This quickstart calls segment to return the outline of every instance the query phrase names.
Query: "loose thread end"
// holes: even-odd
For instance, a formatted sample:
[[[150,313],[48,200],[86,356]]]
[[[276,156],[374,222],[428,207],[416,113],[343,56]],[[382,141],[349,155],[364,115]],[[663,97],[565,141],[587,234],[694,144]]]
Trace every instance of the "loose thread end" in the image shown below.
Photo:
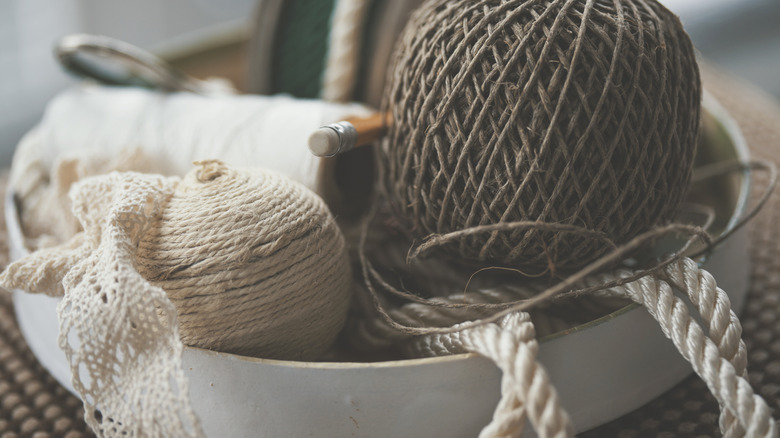
[[[196,174],[197,181],[203,183],[212,181],[224,175],[228,168],[222,161],[214,159],[209,160],[194,161],[192,165],[200,166]]]

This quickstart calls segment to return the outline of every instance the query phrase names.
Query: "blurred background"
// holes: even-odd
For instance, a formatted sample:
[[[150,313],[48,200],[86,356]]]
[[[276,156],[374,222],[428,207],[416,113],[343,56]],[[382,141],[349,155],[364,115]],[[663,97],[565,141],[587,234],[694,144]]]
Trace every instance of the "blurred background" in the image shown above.
[[[57,91],[75,82],[60,70],[52,54],[53,43],[61,36],[75,32],[86,32],[111,36],[157,52],[167,52],[205,35],[213,37],[244,31],[250,27],[259,0],[0,0],[0,166],[8,167],[17,142],[40,118],[46,103]],[[660,0],[670,9],[679,15],[700,52],[710,61],[775,95],[780,96],[780,0]]]

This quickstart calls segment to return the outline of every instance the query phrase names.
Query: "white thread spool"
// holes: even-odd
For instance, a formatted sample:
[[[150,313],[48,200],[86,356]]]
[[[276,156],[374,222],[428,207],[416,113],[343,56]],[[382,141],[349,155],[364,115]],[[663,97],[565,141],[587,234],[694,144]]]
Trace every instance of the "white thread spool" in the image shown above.
[[[29,238],[52,236],[60,243],[78,231],[79,227],[71,212],[67,194],[71,185],[84,177],[116,170],[147,172],[183,176],[195,161],[218,159],[234,167],[261,167],[283,173],[323,197],[331,210],[339,219],[354,217],[368,204],[373,178],[373,162],[368,148],[333,159],[314,157],[307,147],[310,133],[325,124],[353,116],[360,117],[372,113],[368,108],[355,104],[340,104],[278,96],[237,95],[231,94],[202,96],[188,93],[162,94],[143,89],[91,86],[81,86],[65,91],[51,101],[40,124],[23,139],[15,154],[9,183],[24,206],[21,215]],[[49,245],[46,238],[33,246]],[[336,167],[343,166],[351,171],[341,173]]]
[[[18,163],[26,160],[50,170],[62,156],[116,155],[130,148],[140,148],[169,174],[183,176],[195,160],[219,159],[229,165],[242,167],[255,166],[280,171],[323,196],[332,208],[339,195],[333,186],[335,164],[312,156],[307,146],[309,134],[321,126],[352,116],[365,116],[371,113],[368,108],[355,104],[337,104],[314,100],[304,100],[283,96],[220,95],[207,97],[185,93],[161,94],[142,89],[81,86],[64,92],[50,102],[36,133],[30,135],[20,144],[20,149],[26,149],[31,153],[18,153],[15,159],[11,185],[18,188],[16,181],[23,178],[30,163]]]

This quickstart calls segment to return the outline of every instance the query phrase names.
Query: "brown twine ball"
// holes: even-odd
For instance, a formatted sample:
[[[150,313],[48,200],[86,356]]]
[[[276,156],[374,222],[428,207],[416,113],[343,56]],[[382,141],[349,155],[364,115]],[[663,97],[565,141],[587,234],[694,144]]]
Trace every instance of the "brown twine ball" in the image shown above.
[[[700,80],[693,47],[678,18],[654,0],[572,1],[538,0],[430,0],[414,13],[399,42],[383,107],[392,113],[393,123],[379,153],[380,189],[401,223],[417,241],[426,238],[443,252],[467,260],[523,267],[572,268],[581,266],[654,226],[670,221],[682,200],[689,180],[697,141],[700,106]],[[476,231],[458,236],[445,234],[462,230]],[[506,224],[496,228],[475,227]]]
[[[158,222],[144,234],[139,244],[136,263],[140,274],[153,284],[164,289],[177,309],[181,339],[187,345],[225,352],[276,359],[314,360],[320,358],[333,342],[345,321],[350,298],[351,278],[344,238],[323,200],[305,187],[280,174],[261,170],[235,170],[217,161],[204,162],[181,181]]]

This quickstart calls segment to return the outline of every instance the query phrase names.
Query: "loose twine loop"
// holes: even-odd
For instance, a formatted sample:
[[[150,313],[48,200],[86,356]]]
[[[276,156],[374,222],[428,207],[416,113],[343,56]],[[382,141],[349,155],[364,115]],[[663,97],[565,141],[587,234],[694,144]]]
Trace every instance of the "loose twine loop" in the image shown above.
[[[628,298],[644,306],[707,385],[721,406],[720,427],[726,437],[752,436],[777,437],[778,433],[771,411],[764,400],[753,392],[747,379],[746,349],[741,337],[741,326],[725,292],[718,288],[713,277],[692,260],[705,257],[727,238],[747,224],[765,205],[777,183],[778,173],[775,164],[762,160],[754,161],[718,163],[698,169],[693,179],[697,182],[736,171],[764,171],[769,173],[769,182],[758,202],[727,230],[713,239],[704,227],[675,223],[654,228],[623,245],[612,245],[613,250],[557,283],[528,298],[507,302],[476,303],[453,296],[428,299],[392,286],[372,264],[367,254],[367,239],[378,210],[376,203],[362,225],[358,251],[365,287],[369,294],[378,319],[356,326],[355,337],[361,341],[378,345],[400,343],[407,353],[419,357],[474,352],[489,358],[502,370],[502,395],[491,422],[482,430],[480,437],[520,437],[527,417],[541,437],[573,437],[573,426],[544,368],[536,359],[538,348],[534,326],[528,311],[551,300],[594,294],[599,296]],[[609,274],[602,271],[649,243],[669,234],[683,234],[688,237],[677,250],[646,268],[632,271],[624,269]],[[684,292],[707,326],[705,332],[690,314],[684,301],[674,293],[674,288]],[[392,308],[385,305],[380,291],[409,302]],[[447,243],[464,235],[483,232],[485,228],[452,233],[440,238]],[[417,246],[410,249],[407,263],[414,262],[423,252]],[[703,247],[686,256],[698,239],[704,243]],[[449,325],[425,327],[426,320]],[[534,224],[521,223],[516,226],[530,227]],[[478,318],[469,321],[468,314]]]
[[[637,236],[626,244],[618,245],[610,241],[612,251],[571,274],[558,283],[539,292],[533,297],[513,302],[484,304],[443,302],[424,298],[419,294],[403,291],[391,285],[373,265],[366,254],[367,240],[371,226],[377,217],[378,205],[374,205],[362,224],[358,253],[365,285],[371,296],[376,312],[394,329],[409,335],[418,335],[451,333],[489,323],[494,323],[509,314],[529,309],[553,298],[575,297],[621,286],[645,276],[652,276],[684,257],[697,259],[708,254],[724,241],[747,224],[765,205],[777,183],[778,173],[774,163],[764,160],[752,160],[748,162],[730,162],[711,164],[698,169],[694,177],[695,182],[738,171],[764,171],[769,173],[769,181],[766,189],[755,205],[730,228],[714,239],[704,227],[686,224],[674,223],[657,227]],[[496,310],[492,315],[454,327],[418,327],[401,324],[393,319],[382,305],[380,289],[404,300],[433,307],[468,310]],[[688,236],[680,247],[647,268],[635,270],[631,275],[602,284],[579,287],[584,279],[616,264],[639,249],[662,237],[676,234]],[[406,263],[412,263],[438,244],[450,244],[463,236],[493,231],[490,226],[479,226],[428,239],[422,244],[410,248]],[[496,224],[496,228],[509,227],[550,229],[550,224],[526,222],[504,224]],[[567,225],[561,228],[573,233],[599,234],[591,230],[585,230]],[[704,244],[702,248],[686,256],[698,239]],[[496,268],[488,267],[480,270]]]

